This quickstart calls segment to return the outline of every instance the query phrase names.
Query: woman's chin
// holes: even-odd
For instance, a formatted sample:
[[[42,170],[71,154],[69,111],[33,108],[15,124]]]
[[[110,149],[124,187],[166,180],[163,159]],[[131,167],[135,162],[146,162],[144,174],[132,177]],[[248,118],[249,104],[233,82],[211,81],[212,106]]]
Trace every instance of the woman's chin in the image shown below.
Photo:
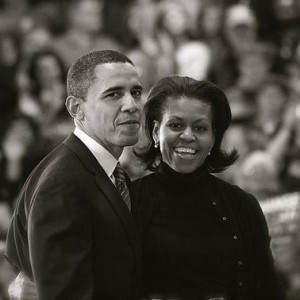
[[[194,171],[200,167],[201,166],[195,165],[185,165],[182,164],[178,165],[174,165],[170,167],[175,171],[179,173],[186,174],[194,172]]]

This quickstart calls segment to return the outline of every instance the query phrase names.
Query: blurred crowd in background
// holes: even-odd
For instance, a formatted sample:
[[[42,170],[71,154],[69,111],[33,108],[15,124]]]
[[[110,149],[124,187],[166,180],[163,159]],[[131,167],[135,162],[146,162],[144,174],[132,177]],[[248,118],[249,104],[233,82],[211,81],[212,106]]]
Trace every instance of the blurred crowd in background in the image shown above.
[[[37,163],[72,131],[73,124],[64,106],[66,95],[65,82],[67,69],[74,60],[86,52],[98,49],[109,49],[118,50],[129,56],[139,70],[146,97],[148,90],[157,79],[170,74],[184,75],[213,81],[225,91],[232,109],[233,123],[224,140],[224,148],[238,147],[240,155],[239,162],[219,176],[254,194],[261,203],[268,222],[273,240],[272,247],[278,269],[291,299],[300,299],[300,27],[300,0],[254,0],[244,1],[222,0],[57,0],[0,0],[0,300],[6,299],[7,286],[14,276],[3,256],[6,234],[16,198],[26,178]],[[144,167],[129,151],[125,151],[124,162],[131,177],[136,178],[146,173]]]

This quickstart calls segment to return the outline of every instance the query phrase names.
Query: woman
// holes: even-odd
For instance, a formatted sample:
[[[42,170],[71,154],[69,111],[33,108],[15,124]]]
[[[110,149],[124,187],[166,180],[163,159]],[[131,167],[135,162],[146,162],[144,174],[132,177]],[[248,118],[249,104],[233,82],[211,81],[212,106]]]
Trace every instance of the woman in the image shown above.
[[[46,49],[34,53],[29,59],[28,63],[28,67],[26,75],[29,80],[29,86],[21,92],[19,100],[19,110],[25,115],[33,119],[38,125],[42,137],[46,139],[49,147],[49,151],[59,144],[71,131],[73,127],[73,123],[68,114],[64,104],[66,96],[65,83],[65,76],[66,74],[65,67],[61,58],[54,50]]]
[[[138,206],[138,216],[143,242],[144,268],[140,299],[180,299],[189,300],[194,299],[275,300],[284,299],[283,292],[279,284],[273,264],[273,260],[269,245],[268,229],[259,204],[253,196],[225,182],[210,174],[220,172],[237,160],[237,151],[226,152],[221,149],[223,136],[231,121],[231,113],[226,96],[216,85],[206,81],[198,81],[187,77],[171,76],[159,80],[151,89],[145,108],[145,130],[150,140],[150,146],[147,151],[139,154],[153,173],[135,181],[132,185],[131,197],[133,204]]]
[[[216,85],[206,81],[198,81],[187,77],[171,76],[159,80],[150,91],[144,110],[145,116],[145,129],[150,138],[151,144],[148,150],[142,155],[146,164],[154,173],[134,182],[132,196],[138,201],[143,242],[144,272],[140,298],[179,299],[207,299],[220,296],[226,299],[284,299],[283,293],[277,279],[269,244],[270,240],[266,223],[259,205],[254,197],[240,189],[225,182],[210,174],[220,172],[235,162],[237,158],[237,151],[226,152],[221,149],[223,136],[231,121],[231,113],[226,96]]]
[[[17,113],[12,115],[10,121],[6,123],[6,125],[3,130],[3,135],[0,139],[0,202],[3,201],[9,204],[10,208],[14,208],[16,198],[24,182],[36,164],[44,157],[46,149],[39,135],[37,126],[34,121],[26,116]]]

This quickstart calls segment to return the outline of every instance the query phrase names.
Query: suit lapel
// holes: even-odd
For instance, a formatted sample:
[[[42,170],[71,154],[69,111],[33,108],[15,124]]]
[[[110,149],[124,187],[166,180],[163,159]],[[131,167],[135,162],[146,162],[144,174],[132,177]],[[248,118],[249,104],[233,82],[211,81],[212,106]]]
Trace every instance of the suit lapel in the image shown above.
[[[86,146],[72,133],[63,143],[72,151],[73,151],[81,162],[85,165],[87,169],[95,175],[95,182],[98,187],[104,194],[109,202],[125,228],[129,239],[135,251],[137,256],[139,252],[139,238],[137,229],[132,216],[123,200],[118,192],[116,188],[107,175],[96,159]]]

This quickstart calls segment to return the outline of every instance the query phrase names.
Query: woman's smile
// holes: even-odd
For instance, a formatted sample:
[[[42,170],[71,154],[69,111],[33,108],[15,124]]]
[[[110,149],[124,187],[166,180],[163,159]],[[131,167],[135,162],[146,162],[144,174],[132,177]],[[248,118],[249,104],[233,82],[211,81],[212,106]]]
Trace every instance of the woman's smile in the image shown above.
[[[191,148],[185,147],[176,147],[174,150],[178,157],[182,159],[187,159],[189,160],[194,159],[198,152],[199,151]]]

